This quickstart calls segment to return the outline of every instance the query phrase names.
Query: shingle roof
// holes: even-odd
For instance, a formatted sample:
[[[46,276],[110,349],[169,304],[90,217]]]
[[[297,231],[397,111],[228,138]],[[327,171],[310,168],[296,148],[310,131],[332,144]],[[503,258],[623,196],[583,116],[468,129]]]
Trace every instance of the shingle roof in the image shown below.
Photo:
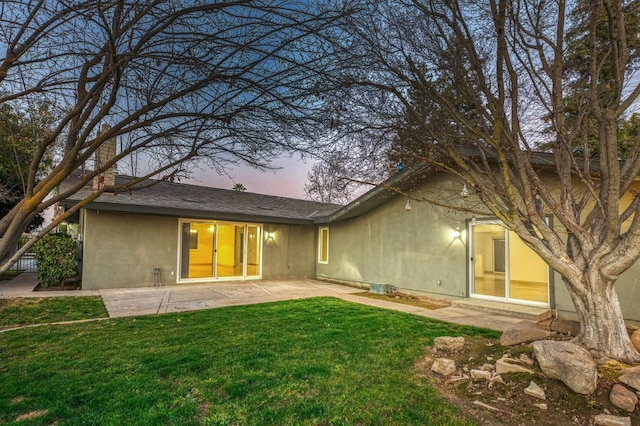
[[[338,205],[276,196],[164,181],[153,181],[156,183],[148,188],[117,193],[103,193],[86,208],[121,212],[155,214],[185,217],[228,220],[261,221],[275,223],[310,224],[318,217],[329,215],[343,206]],[[92,192],[91,183],[64,201],[60,204],[67,207],[87,197]],[[77,182],[77,178],[70,177],[61,186],[61,190]],[[118,175],[116,183],[120,184],[131,178]]]

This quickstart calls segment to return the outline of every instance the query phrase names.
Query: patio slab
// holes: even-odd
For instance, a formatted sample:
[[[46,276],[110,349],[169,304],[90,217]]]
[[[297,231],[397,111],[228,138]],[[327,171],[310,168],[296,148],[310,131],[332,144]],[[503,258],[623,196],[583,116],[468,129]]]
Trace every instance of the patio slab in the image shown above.
[[[110,317],[121,317],[169,313],[289,300],[322,296],[339,298],[350,302],[399,311],[453,323],[483,327],[503,331],[523,320],[516,316],[492,314],[458,306],[446,307],[434,310],[388,301],[354,295],[366,290],[312,279],[292,280],[266,280],[222,282],[218,283],[179,285],[156,287],[69,291],[36,292],[32,291],[37,282],[36,275],[26,273],[9,282],[0,283],[0,298],[27,297],[101,296]]]

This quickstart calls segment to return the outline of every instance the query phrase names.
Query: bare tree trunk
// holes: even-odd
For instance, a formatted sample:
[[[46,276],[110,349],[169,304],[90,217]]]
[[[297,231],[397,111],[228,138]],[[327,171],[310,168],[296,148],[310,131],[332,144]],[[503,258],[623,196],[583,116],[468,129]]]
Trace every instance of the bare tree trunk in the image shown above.
[[[615,280],[608,280],[599,273],[597,267],[592,267],[582,276],[578,285],[564,278],[564,282],[574,303],[580,323],[580,330],[575,342],[590,350],[594,357],[599,358],[607,357],[630,363],[640,362],[640,355],[631,342],[624,322],[623,315],[615,288]]]

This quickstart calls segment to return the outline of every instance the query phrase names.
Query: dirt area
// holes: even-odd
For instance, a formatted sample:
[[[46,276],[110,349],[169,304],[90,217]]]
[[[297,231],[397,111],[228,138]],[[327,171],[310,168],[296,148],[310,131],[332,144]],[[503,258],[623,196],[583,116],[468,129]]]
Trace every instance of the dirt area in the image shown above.
[[[386,295],[388,294],[378,294],[366,292],[356,293],[355,295],[359,296],[405,304],[415,306],[417,306],[432,310],[443,308],[451,305],[446,301],[441,301],[425,297],[410,295],[401,293]]]
[[[533,360],[531,345],[520,345],[513,347],[501,347],[498,339],[466,338],[465,348],[455,353],[441,353],[430,347],[424,357],[416,363],[415,367],[418,374],[427,378],[449,402],[459,407],[462,416],[481,425],[507,425],[511,426],[530,425],[574,425],[587,426],[594,425],[594,417],[599,414],[610,414],[628,418],[630,414],[614,406],[609,399],[610,391],[618,376],[617,372],[626,366],[616,363],[610,363],[599,366],[599,385],[593,395],[581,395],[574,392],[561,382],[545,377]],[[533,370],[536,374],[512,373],[502,375],[504,383],[495,382],[490,385],[488,380],[458,379],[458,376],[469,376],[470,369],[481,369],[486,365],[493,364],[505,355],[515,359],[522,359],[522,366]],[[404,294],[381,295],[364,292],[357,295],[423,307],[429,309],[438,309],[449,305],[445,302],[428,298]],[[458,371],[449,377],[443,377],[431,371],[433,360],[441,357],[449,358],[455,360]],[[530,384],[532,380],[544,390],[546,399],[542,401],[523,392]],[[636,410],[631,416],[631,425],[640,425],[640,409]],[[552,334],[550,338],[561,339],[569,338],[560,334]]]
[[[611,404],[609,397],[610,390],[616,380],[618,371],[625,366],[617,363],[603,364],[599,369],[599,385],[594,395],[581,395],[573,392],[560,381],[545,377],[537,366],[532,361],[532,345],[520,345],[513,347],[501,347],[498,340],[482,339],[466,339],[465,348],[456,353],[440,353],[431,348],[415,366],[418,374],[427,377],[443,396],[460,409],[463,416],[482,425],[594,425],[594,416],[603,413],[627,417],[629,414]],[[535,374],[519,373],[511,373],[502,375],[504,383],[495,382],[490,385],[488,380],[457,379],[457,376],[465,376],[472,369],[481,369],[486,364],[493,364],[506,354],[511,358],[521,359],[524,367],[534,370]],[[449,377],[440,376],[430,370],[433,359],[443,357],[455,360],[458,371]],[[525,394],[524,390],[529,386],[532,380],[544,390],[546,399],[542,400]],[[638,408],[631,417],[631,425],[640,425],[640,413]],[[546,404],[546,408],[542,406],[533,404]]]

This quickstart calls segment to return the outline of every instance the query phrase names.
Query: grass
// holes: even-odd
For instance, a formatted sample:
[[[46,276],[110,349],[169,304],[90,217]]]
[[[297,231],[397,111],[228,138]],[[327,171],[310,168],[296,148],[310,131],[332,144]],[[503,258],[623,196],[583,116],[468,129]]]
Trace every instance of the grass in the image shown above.
[[[310,299],[154,316],[121,319],[19,330],[0,334],[0,424],[12,424],[19,416],[33,413],[31,418],[16,423],[23,425],[70,425],[89,424],[112,425],[336,425],[468,425],[429,385],[427,379],[416,374],[413,366],[437,336],[469,334],[496,338],[495,332],[444,323],[402,313],[355,304],[331,298]]]
[[[23,325],[42,324],[95,318],[108,317],[108,314],[100,297],[47,297],[45,298],[26,298],[0,299],[0,327],[5,328]]]

